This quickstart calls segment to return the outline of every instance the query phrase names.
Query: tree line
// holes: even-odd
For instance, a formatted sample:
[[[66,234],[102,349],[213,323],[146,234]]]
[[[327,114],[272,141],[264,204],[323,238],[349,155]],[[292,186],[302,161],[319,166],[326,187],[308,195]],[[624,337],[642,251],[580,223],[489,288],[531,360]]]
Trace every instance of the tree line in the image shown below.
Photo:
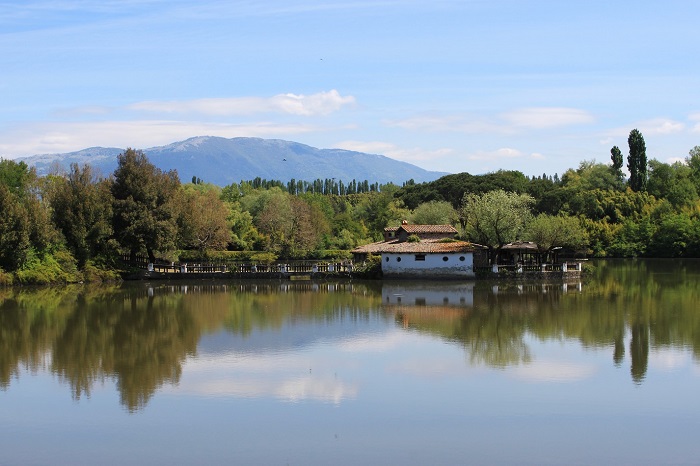
[[[646,158],[645,142],[640,132],[633,129],[628,140],[627,177],[623,171],[624,156],[618,146],[610,150],[610,163],[586,161],[562,174],[529,177],[518,171],[502,170],[481,175],[458,173],[425,183],[405,182],[403,186],[331,179],[274,181],[259,178],[219,187],[193,176],[192,183],[181,183],[176,172],[159,170],[141,151],[130,149],[119,155],[117,169],[107,177],[100,177],[87,165],[72,165],[66,173],[57,172],[42,178],[23,162],[0,161],[0,281],[41,282],[91,278],[89,274],[116,268],[115,258],[125,254],[177,260],[185,250],[200,257],[249,251],[266,260],[326,257],[329,250],[340,256],[358,245],[381,240],[384,227],[399,225],[403,219],[416,224],[452,224],[460,229],[460,238],[490,247],[493,258],[504,244],[517,240],[536,241],[545,253],[555,246],[585,249],[594,256],[700,257],[700,145],[691,150],[685,160],[669,164]]]

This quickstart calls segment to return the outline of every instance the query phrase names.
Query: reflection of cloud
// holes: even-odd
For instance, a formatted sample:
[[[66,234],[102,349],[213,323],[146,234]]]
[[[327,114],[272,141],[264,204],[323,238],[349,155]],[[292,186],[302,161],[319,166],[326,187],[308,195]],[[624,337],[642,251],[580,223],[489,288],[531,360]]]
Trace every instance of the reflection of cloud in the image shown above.
[[[248,377],[244,376],[235,378],[217,379],[179,385],[178,391],[208,397],[232,397],[251,398],[272,397],[285,401],[296,402],[304,400],[313,400],[337,404],[346,399],[356,398],[358,391],[357,385],[344,383],[334,378],[309,376],[305,377],[291,377],[276,379]]]
[[[596,372],[596,367],[588,365],[578,365],[569,363],[553,361],[537,361],[530,364],[518,366],[512,370],[512,374],[517,378],[529,381],[538,382],[574,382],[588,378]]]
[[[285,355],[274,353],[267,355],[250,355],[235,353],[229,353],[209,358],[188,360],[183,367],[183,376],[174,391],[200,396],[215,397],[247,397],[252,398],[271,397],[286,401],[313,400],[338,404],[345,399],[356,398],[358,391],[357,384],[344,382],[336,376],[338,370],[348,371],[348,361],[329,360],[321,357],[310,359],[308,355]]]
[[[654,351],[649,354],[649,366],[662,371],[672,371],[677,370],[683,367],[688,367],[691,363],[691,358],[689,354],[671,349],[661,349],[663,350]]]
[[[423,359],[413,358],[410,360],[403,361],[391,367],[390,370],[399,373],[424,378],[431,378],[452,376],[464,372],[464,362],[460,360],[430,359]]]
[[[373,352],[384,351],[395,348],[409,340],[410,336],[404,332],[395,331],[390,333],[379,335],[371,335],[344,340],[338,346],[341,351],[350,352]]]

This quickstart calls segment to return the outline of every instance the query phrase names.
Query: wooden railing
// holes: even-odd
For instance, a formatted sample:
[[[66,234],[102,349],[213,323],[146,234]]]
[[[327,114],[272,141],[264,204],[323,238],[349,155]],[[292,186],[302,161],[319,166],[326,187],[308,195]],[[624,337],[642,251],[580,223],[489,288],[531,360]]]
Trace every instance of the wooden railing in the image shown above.
[[[138,256],[135,260],[131,260],[129,255],[122,256],[122,261],[132,266],[156,272],[168,273],[275,273],[300,274],[323,273],[350,273],[353,269],[352,262],[299,261],[279,261],[272,263],[240,262],[236,261],[214,263],[196,262],[169,262],[162,260],[157,260],[152,263],[146,257]]]
[[[497,273],[503,270],[517,273],[556,272],[582,272],[582,262],[565,262],[563,263],[535,264],[519,265],[499,265],[491,267],[492,271]]]

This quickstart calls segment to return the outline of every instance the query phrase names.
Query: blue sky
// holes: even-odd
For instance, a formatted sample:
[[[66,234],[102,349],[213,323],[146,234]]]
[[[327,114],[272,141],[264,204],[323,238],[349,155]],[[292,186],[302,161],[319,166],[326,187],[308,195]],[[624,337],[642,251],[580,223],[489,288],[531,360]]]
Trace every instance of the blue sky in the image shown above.
[[[95,146],[143,149],[203,135],[230,137],[247,136],[292,140],[322,148],[342,148],[382,154],[432,170],[478,174],[501,169],[517,169],[529,175],[561,173],[587,159],[608,163],[613,144],[627,153],[627,135],[635,127],[645,136],[648,157],[666,162],[683,159],[700,140],[700,27],[700,1],[507,0],[355,1],[92,0],[0,0],[0,157],[8,158],[45,153],[67,152]]]

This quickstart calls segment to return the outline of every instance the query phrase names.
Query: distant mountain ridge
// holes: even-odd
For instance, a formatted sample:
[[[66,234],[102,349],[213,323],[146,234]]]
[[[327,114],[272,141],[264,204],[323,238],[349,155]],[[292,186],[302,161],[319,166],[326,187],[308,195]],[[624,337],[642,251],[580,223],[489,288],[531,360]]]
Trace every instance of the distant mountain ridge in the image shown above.
[[[334,179],[345,182],[352,180],[399,184],[412,179],[417,183],[435,180],[448,173],[428,171],[411,164],[395,160],[386,156],[339,149],[319,149],[300,143],[282,140],[240,137],[231,139],[207,136],[200,136],[163,146],[143,149],[150,162],[164,171],[176,170],[182,182],[189,182],[193,177],[221,186],[257,178],[286,182],[292,179],[307,181],[318,179]],[[117,156],[126,149],[94,147],[70,153],[37,155],[18,159],[36,168],[39,175],[45,175],[58,165],[67,170],[71,163],[88,164],[104,176],[111,174],[117,168]]]

